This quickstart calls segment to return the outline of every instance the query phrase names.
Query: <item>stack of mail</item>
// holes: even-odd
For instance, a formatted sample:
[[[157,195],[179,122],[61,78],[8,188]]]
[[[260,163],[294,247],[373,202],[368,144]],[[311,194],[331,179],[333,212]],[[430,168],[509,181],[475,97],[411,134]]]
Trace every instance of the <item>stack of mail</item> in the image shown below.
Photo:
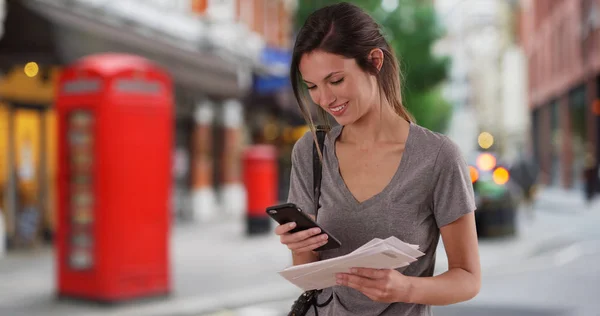
[[[419,246],[405,243],[395,237],[390,237],[384,240],[376,238],[352,252],[346,255],[334,258],[301,265],[293,266],[279,272],[279,274],[292,283],[304,290],[321,289],[336,285],[336,273],[349,273],[351,268],[357,267],[379,269],[395,269],[407,266],[425,254],[418,250]]]

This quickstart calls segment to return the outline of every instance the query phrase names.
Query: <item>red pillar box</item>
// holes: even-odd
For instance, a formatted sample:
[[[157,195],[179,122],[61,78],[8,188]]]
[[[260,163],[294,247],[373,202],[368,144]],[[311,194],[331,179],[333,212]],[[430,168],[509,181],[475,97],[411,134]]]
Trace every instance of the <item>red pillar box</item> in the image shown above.
[[[269,232],[271,227],[271,220],[266,213],[266,208],[273,205],[277,204],[278,161],[276,147],[269,145],[255,145],[250,147],[244,152],[243,163],[243,177],[247,195],[247,232],[249,235],[265,233]]]
[[[173,126],[173,109],[172,84],[169,76],[154,64],[140,57],[120,54],[101,54],[87,57],[65,68],[58,83],[56,106],[58,121],[58,226],[56,240],[57,293],[60,298],[66,297],[105,302],[125,301],[129,299],[167,294],[170,290],[169,261],[169,195],[171,184],[171,165]]]

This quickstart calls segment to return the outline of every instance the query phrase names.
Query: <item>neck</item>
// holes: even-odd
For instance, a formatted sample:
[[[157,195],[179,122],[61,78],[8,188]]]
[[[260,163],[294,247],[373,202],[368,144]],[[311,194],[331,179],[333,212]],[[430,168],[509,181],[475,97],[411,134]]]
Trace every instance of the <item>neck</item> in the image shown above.
[[[353,143],[362,148],[370,148],[379,144],[390,143],[404,143],[407,139],[410,123],[398,115],[386,101],[381,106],[377,105],[373,107],[371,111],[362,117],[357,121],[351,124],[344,126],[343,134],[340,139],[345,142]]]

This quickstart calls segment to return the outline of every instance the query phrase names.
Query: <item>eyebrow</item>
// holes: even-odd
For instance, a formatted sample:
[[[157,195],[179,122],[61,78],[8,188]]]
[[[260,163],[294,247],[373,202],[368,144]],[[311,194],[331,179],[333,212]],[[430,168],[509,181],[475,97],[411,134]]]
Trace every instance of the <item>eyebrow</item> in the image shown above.
[[[327,75],[323,80],[327,80],[333,76],[333,75],[343,72],[341,71],[335,71],[337,72],[332,72]],[[309,81],[303,80],[305,83],[310,84],[315,84]]]

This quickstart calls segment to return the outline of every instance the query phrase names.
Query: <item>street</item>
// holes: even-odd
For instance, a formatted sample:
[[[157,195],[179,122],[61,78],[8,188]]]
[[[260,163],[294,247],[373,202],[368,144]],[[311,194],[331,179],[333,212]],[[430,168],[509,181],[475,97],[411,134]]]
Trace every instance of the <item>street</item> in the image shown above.
[[[448,249],[469,248],[453,256],[473,267],[478,249],[482,280],[480,292],[470,301],[432,308],[435,315],[600,316],[600,31],[600,0],[347,0],[166,0],[0,0],[0,316],[284,316],[305,287],[322,288],[335,284],[330,271],[351,266],[395,267],[416,263],[406,271],[424,271],[435,276],[448,271],[448,256],[434,226],[446,224],[476,204],[475,224],[479,240],[472,238],[475,232],[456,221],[446,239]],[[274,232],[277,223],[265,209],[292,200],[305,210],[315,208],[301,201],[320,192],[317,183],[322,178],[322,188],[342,188],[311,199],[334,217],[335,225],[320,217],[324,228],[344,244],[331,255],[355,251],[350,261],[312,270],[292,269],[292,253]],[[411,245],[362,244],[368,237],[389,238],[392,234],[426,252],[425,256],[409,255]],[[318,153],[304,145],[324,127],[330,130],[327,145]],[[376,313],[369,308],[359,312],[350,304],[361,300],[340,299],[350,312]],[[471,286],[457,282],[448,290],[454,293]],[[410,291],[436,297],[431,289]],[[361,254],[380,256],[371,261]]]
[[[483,277],[482,288],[478,296],[471,301],[452,306],[434,307],[434,314],[448,316],[497,315],[532,316],[542,315],[553,316],[568,316],[598,315],[600,308],[600,234],[596,227],[600,221],[600,209],[596,207],[588,209],[581,203],[571,200],[562,193],[547,192],[536,206],[536,222],[544,221],[541,229],[533,234],[532,230],[537,228],[521,213],[521,229],[523,237],[539,238],[541,234],[549,237],[544,242],[536,243],[534,247],[525,246],[511,247],[510,251],[500,250],[511,241],[482,241],[481,249]],[[286,315],[294,298],[290,298],[286,300],[250,306],[235,310],[226,310],[207,315],[222,316]],[[524,256],[516,256],[516,260],[510,260],[511,251],[523,247]],[[436,273],[441,273],[442,269],[437,269]],[[443,259],[444,254],[438,255]]]
[[[531,270],[526,271],[517,269],[511,274],[489,276],[484,279],[482,289],[478,297],[471,302],[447,307],[435,307],[433,312],[437,315],[469,315],[506,315],[529,316],[544,315],[551,316],[574,315],[596,315],[600,305],[598,301],[600,274],[600,250],[596,244],[595,253],[585,255],[564,265],[556,265],[549,267],[540,267],[537,271]],[[286,315],[285,311],[291,303],[282,301],[258,306],[252,306],[232,314],[221,313],[224,315],[267,315],[263,311],[271,312],[275,315]]]
[[[560,260],[552,261],[552,255],[547,255],[537,258],[531,258],[532,262],[524,262],[528,267],[520,269],[515,264],[514,271],[484,277],[481,293],[473,301],[453,306],[439,307],[434,307],[434,314],[448,316],[461,315],[465,316],[486,315],[494,316],[498,315],[535,316],[597,315],[600,308],[600,303],[598,299],[600,292],[600,248],[596,242],[593,249],[574,260],[561,264]],[[238,316],[263,315],[287,315],[286,311],[290,305],[290,301],[283,301],[248,307],[235,312],[222,312],[214,315],[234,315]],[[534,262],[539,266],[536,270],[532,269],[529,265]],[[585,247],[585,244],[575,244],[575,247]],[[559,252],[552,253],[560,257]]]
[[[173,287],[171,295],[167,297],[106,306],[72,301],[56,301],[54,291],[54,258],[52,249],[45,248],[30,252],[14,253],[0,260],[0,315],[21,315],[128,316],[197,315],[220,316],[285,315],[300,291],[276,273],[291,264],[290,256],[274,234],[249,238],[245,237],[243,221],[223,220],[212,224],[198,225],[176,225],[173,229],[171,244]],[[600,290],[600,232],[596,231],[600,218],[600,204],[596,203],[587,209],[577,193],[560,191],[546,190],[539,199],[533,221],[521,213],[518,237],[499,240],[480,240],[480,251],[483,279],[481,292],[474,300],[458,305],[434,308],[436,315],[576,315],[598,315]],[[436,274],[443,272],[446,266],[443,244],[439,246]]]

